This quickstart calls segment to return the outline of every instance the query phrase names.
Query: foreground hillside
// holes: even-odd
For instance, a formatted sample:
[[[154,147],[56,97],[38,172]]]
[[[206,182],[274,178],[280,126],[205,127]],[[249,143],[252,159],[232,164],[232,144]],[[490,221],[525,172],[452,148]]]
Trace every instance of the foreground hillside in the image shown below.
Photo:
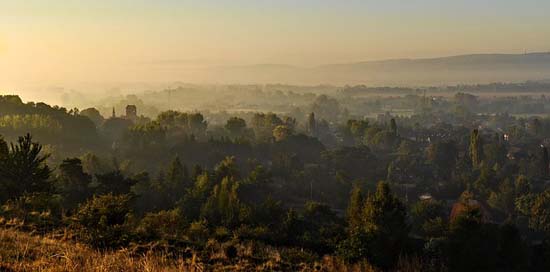
[[[161,256],[156,256],[152,254],[147,254],[137,257],[131,257],[129,250],[122,250],[114,252],[102,252],[90,249],[82,245],[73,243],[60,241],[49,237],[38,236],[14,230],[6,229],[0,229],[0,271],[183,271],[193,271],[194,267],[198,268],[201,266],[193,264],[191,260],[187,263],[182,260],[170,260]]]
[[[28,233],[11,229],[0,228],[0,271],[107,271],[230,271],[367,271],[376,271],[364,264],[347,267],[330,257],[325,257],[322,261],[312,264],[301,264],[297,266],[290,266],[283,261],[279,252],[272,249],[256,249],[251,246],[241,245],[237,247],[237,257],[232,261],[227,257],[227,253],[222,246],[212,250],[208,261],[204,262],[194,253],[179,257],[174,257],[169,254],[158,253],[164,250],[151,250],[141,251],[137,248],[128,248],[115,251],[100,251],[91,249],[83,245],[48,236],[33,235]],[[267,256],[262,258],[257,255]]]

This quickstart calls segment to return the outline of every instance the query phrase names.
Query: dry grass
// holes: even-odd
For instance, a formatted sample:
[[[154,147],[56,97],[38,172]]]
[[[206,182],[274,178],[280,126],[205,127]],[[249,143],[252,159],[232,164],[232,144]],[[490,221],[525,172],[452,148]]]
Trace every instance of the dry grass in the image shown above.
[[[174,260],[166,257],[161,254],[148,253],[136,257],[126,250],[107,252],[96,251],[79,244],[75,244],[52,239],[47,237],[35,236],[23,232],[7,229],[0,229],[0,271],[105,271],[137,271],[202,271],[200,264],[195,262],[196,258]]]
[[[214,242],[206,249],[208,261],[201,261],[197,254],[190,254],[188,258],[173,258],[159,250],[150,250],[146,253],[136,254],[128,249],[113,251],[98,251],[81,244],[66,241],[50,236],[33,235],[28,233],[12,229],[0,228],[0,271],[50,271],[54,272],[65,271],[86,271],[109,272],[126,271],[130,272],[139,271],[255,271],[345,271],[351,272],[360,271],[377,271],[367,263],[347,265],[337,258],[331,256],[327,256],[313,263],[304,263],[292,264],[282,260],[280,252],[276,249],[269,247],[257,247],[252,244],[241,244],[235,245],[239,254],[233,259],[229,259],[224,252],[227,245]]]

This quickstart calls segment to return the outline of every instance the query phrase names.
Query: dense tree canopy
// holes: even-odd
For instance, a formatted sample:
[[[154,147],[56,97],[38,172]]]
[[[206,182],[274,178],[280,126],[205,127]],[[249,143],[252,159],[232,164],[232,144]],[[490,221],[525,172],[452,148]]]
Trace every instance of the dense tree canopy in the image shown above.
[[[496,109],[508,104],[497,98],[481,98],[463,92],[447,98],[414,95],[378,98],[346,97],[347,92],[360,95],[368,87],[349,87],[334,95],[313,95],[267,92],[262,95],[281,104],[271,112],[163,111],[150,117],[121,115],[105,118],[94,108],[69,110],[40,103],[23,103],[18,96],[0,96],[0,162],[0,224],[24,224],[25,228],[46,232],[66,230],[69,238],[84,242],[99,249],[133,247],[138,251],[145,247],[161,248],[176,257],[190,250],[202,253],[195,256],[223,256],[229,261],[242,257],[243,251],[270,252],[289,263],[314,263],[326,255],[346,265],[367,265],[390,271],[546,271],[549,248],[550,198],[548,194],[550,118],[515,117],[506,113],[487,114],[486,108]],[[399,106],[410,107],[412,112],[397,114],[386,109]],[[516,110],[534,100],[511,101]],[[376,116],[364,114],[363,108],[376,109]],[[301,102],[288,110],[290,98]]]

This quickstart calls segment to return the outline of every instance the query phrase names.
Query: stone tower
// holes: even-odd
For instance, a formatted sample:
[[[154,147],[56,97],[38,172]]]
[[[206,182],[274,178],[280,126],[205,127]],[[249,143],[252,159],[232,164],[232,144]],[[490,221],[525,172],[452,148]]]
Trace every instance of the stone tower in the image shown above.
[[[137,107],[134,105],[127,105],[126,108],[126,118],[134,120],[137,118]]]

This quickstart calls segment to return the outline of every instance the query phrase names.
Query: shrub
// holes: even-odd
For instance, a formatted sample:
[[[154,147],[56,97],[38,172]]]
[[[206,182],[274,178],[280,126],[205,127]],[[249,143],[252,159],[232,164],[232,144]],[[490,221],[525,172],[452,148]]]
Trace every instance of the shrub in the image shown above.
[[[216,240],[221,241],[225,241],[229,239],[230,237],[230,231],[226,228],[222,226],[218,227],[216,227],[213,234]]]
[[[16,199],[7,201],[0,209],[0,216],[9,221],[14,222],[18,221],[24,223],[27,228],[34,230],[48,230],[59,226],[61,222],[61,198],[57,195],[52,195],[44,193],[34,193],[36,194],[26,195]]]
[[[246,240],[254,240],[268,242],[272,241],[274,237],[273,238],[273,234],[267,227],[261,226],[257,227],[253,227],[246,225],[242,225],[232,232],[234,233],[233,234],[236,239],[245,241]]]
[[[347,239],[340,242],[340,243],[337,247],[337,255],[341,257],[345,262],[350,263],[354,263],[359,261],[365,258],[369,255],[371,248],[369,246],[373,239],[373,236],[361,231],[360,231],[352,233]]]
[[[280,254],[283,261],[288,262],[294,264],[307,263],[311,263],[315,262],[318,258],[319,257],[315,254],[309,251],[303,249],[293,248],[285,248],[280,250]]]
[[[189,239],[190,240],[196,242],[202,242],[206,241],[207,238],[208,240],[209,231],[207,225],[205,221],[194,221],[196,222],[192,222],[187,230],[187,235]]]
[[[106,194],[108,195],[95,196],[80,206],[73,218],[75,228],[80,239],[95,247],[102,248],[113,248],[127,246],[132,236],[132,229],[129,223],[131,216],[131,211],[129,207],[130,196],[126,195],[120,195]]]
[[[154,213],[147,213],[139,223],[136,231],[139,236],[148,240],[157,240],[161,239],[165,240],[170,239],[174,239],[178,238],[183,231],[184,227],[184,221],[180,214],[179,209],[173,209],[175,210],[161,211]]]

